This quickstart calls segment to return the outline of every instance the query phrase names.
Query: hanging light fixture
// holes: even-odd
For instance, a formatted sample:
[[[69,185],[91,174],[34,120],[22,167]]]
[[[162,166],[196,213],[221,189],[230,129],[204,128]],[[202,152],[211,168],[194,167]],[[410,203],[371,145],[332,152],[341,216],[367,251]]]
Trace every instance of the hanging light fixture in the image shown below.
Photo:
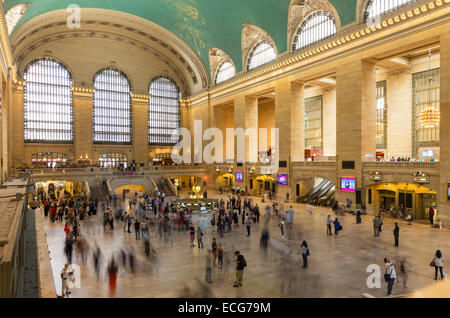
[[[425,128],[434,128],[438,126],[440,122],[440,111],[431,104],[431,85],[432,79],[431,75],[428,79],[428,104],[420,113],[420,121],[421,125]],[[429,49],[429,68],[431,71],[431,49]]]

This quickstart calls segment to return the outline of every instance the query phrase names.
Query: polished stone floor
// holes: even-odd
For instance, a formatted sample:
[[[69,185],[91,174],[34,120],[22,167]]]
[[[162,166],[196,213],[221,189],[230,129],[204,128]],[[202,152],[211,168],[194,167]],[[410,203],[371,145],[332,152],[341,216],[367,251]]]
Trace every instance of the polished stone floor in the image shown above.
[[[259,241],[262,225],[252,227],[252,234],[248,238],[242,225],[217,241],[223,245],[225,253],[225,264],[223,269],[213,269],[213,284],[205,284],[205,254],[216,234],[208,227],[204,241],[205,249],[190,248],[188,232],[174,232],[170,237],[160,239],[156,233],[151,232],[151,241],[155,252],[149,260],[145,256],[142,241],[136,241],[134,233],[124,233],[121,223],[116,224],[116,230],[104,233],[101,224],[101,215],[83,222],[82,229],[92,247],[96,241],[102,249],[104,259],[100,278],[97,282],[91,257],[84,266],[76,255],[73,262],[81,266],[81,288],[72,290],[70,297],[108,297],[108,279],[106,273],[107,260],[125,246],[131,246],[136,253],[139,267],[135,274],[124,268],[119,269],[116,297],[294,297],[360,297],[365,292],[380,298],[386,296],[386,286],[381,272],[381,288],[369,289],[365,282],[370,275],[366,270],[370,264],[377,264],[384,270],[383,257],[399,257],[407,260],[409,274],[407,288],[397,284],[393,290],[396,295],[407,294],[434,283],[434,269],[428,266],[436,250],[440,248],[445,258],[450,252],[450,231],[446,229],[434,229],[424,224],[406,225],[405,221],[400,221],[400,248],[395,247],[392,233],[394,220],[385,218],[381,237],[373,237],[372,226],[372,216],[363,216],[362,224],[356,224],[354,216],[349,215],[339,218],[344,229],[337,239],[326,235],[326,215],[331,212],[328,208],[314,207],[311,214],[305,205],[293,204],[295,209],[294,230],[283,238],[275,220],[270,225],[271,242],[267,256],[259,249]],[[66,260],[63,248],[64,237],[63,224],[46,222],[45,226],[56,287],[59,295],[61,287],[60,272]],[[237,248],[245,256],[248,266],[245,270],[243,288],[233,288],[234,274],[232,255]],[[307,240],[311,254],[307,270],[302,268],[300,245],[303,240]]]

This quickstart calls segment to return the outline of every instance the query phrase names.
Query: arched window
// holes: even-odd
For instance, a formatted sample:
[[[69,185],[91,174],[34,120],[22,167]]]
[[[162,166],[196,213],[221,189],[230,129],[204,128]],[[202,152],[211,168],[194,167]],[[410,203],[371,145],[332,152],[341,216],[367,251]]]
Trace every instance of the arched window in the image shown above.
[[[254,47],[249,56],[247,70],[251,70],[257,67],[265,64],[268,63],[276,58],[276,55],[274,47],[268,42],[266,41],[261,41]]]
[[[235,69],[232,63],[228,62],[230,61],[224,61],[220,66],[217,72],[215,83],[218,84],[223,82],[234,77],[235,75]]]
[[[396,10],[401,7],[408,5],[415,2],[420,0],[370,0],[367,5],[364,15],[364,22],[366,22],[373,18],[377,17]]]
[[[96,74],[93,85],[95,89],[93,99],[93,137],[94,143],[111,143],[130,144],[132,140],[131,121],[131,85],[126,75],[119,71],[114,69],[104,69]]]
[[[150,86],[149,92],[151,96],[149,102],[149,115],[148,119],[149,129],[149,143],[156,145],[172,145],[178,142],[181,117],[180,116],[180,92],[178,86],[171,80],[164,77],[160,77],[153,81]]]
[[[301,24],[295,36],[293,46],[293,51],[297,51],[322,40],[332,36],[336,34],[336,24],[333,16],[329,13],[325,11],[317,11],[308,16]]]
[[[17,4],[9,9],[6,13],[5,15],[8,32],[10,36],[12,32],[17,24],[24,14],[28,7],[28,5],[26,4]]]
[[[26,82],[24,89],[24,142],[55,143],[71,143],[73,140],[73,112],[72,93],[71,89],[72,83],[72,77],[68,69],[56,60],[46,58],[33,61],[26,68],[24,74],[24,78]]]

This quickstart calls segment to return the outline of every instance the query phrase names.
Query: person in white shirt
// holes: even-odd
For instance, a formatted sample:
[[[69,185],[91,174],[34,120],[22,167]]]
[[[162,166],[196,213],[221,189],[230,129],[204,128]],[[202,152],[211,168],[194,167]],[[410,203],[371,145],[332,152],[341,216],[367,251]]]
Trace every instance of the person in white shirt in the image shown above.
[[[385,265],[385,276],[388,284],[387,287],[387,292],[388,296],[392,296],[393,295],[392,290],[393,287],[396,279],[397,278],[395,268],[396,260],[391,262],[388,258],[386,258],[384,259]]]
[[[438,271],[440,272],[441,278],[442,279],[444,279],[443,270],[443,262],[444,258],[440,250],[437,250],[434,257],[433,261],[435,269],[435,278],[433,279],[437,280],[438,276]]]

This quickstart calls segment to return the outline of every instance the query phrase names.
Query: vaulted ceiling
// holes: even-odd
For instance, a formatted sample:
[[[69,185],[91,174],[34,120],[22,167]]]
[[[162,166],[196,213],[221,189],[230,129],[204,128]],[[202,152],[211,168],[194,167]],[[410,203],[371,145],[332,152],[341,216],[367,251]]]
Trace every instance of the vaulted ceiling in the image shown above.
[[[280,54],[287,50],[287,43],[288,11],[291,0],[151,0],[4,0],[5,11],[17,4],[28,3],[29,7],[15,28],[15,33],[23,25],[37,17],[56,10],[65,10],[70,5],[76,4],[83,8],[93,8],[119,11],[143,18],[166,29],[186,42],[200,57],[205,67],[209,70],[209,48],[219,48],[226,52],[233,60],[238,71],[242,70],[241,45],[241,36],[243,24],[250,24],[255,25],[266,31],[274,40]],[[329,0],[339,14],[340,23],[342,27],[356,21],[358,0]],[[307,0],[297,0],[302,3]],[[152,35],[157,37],[157,33]]]

